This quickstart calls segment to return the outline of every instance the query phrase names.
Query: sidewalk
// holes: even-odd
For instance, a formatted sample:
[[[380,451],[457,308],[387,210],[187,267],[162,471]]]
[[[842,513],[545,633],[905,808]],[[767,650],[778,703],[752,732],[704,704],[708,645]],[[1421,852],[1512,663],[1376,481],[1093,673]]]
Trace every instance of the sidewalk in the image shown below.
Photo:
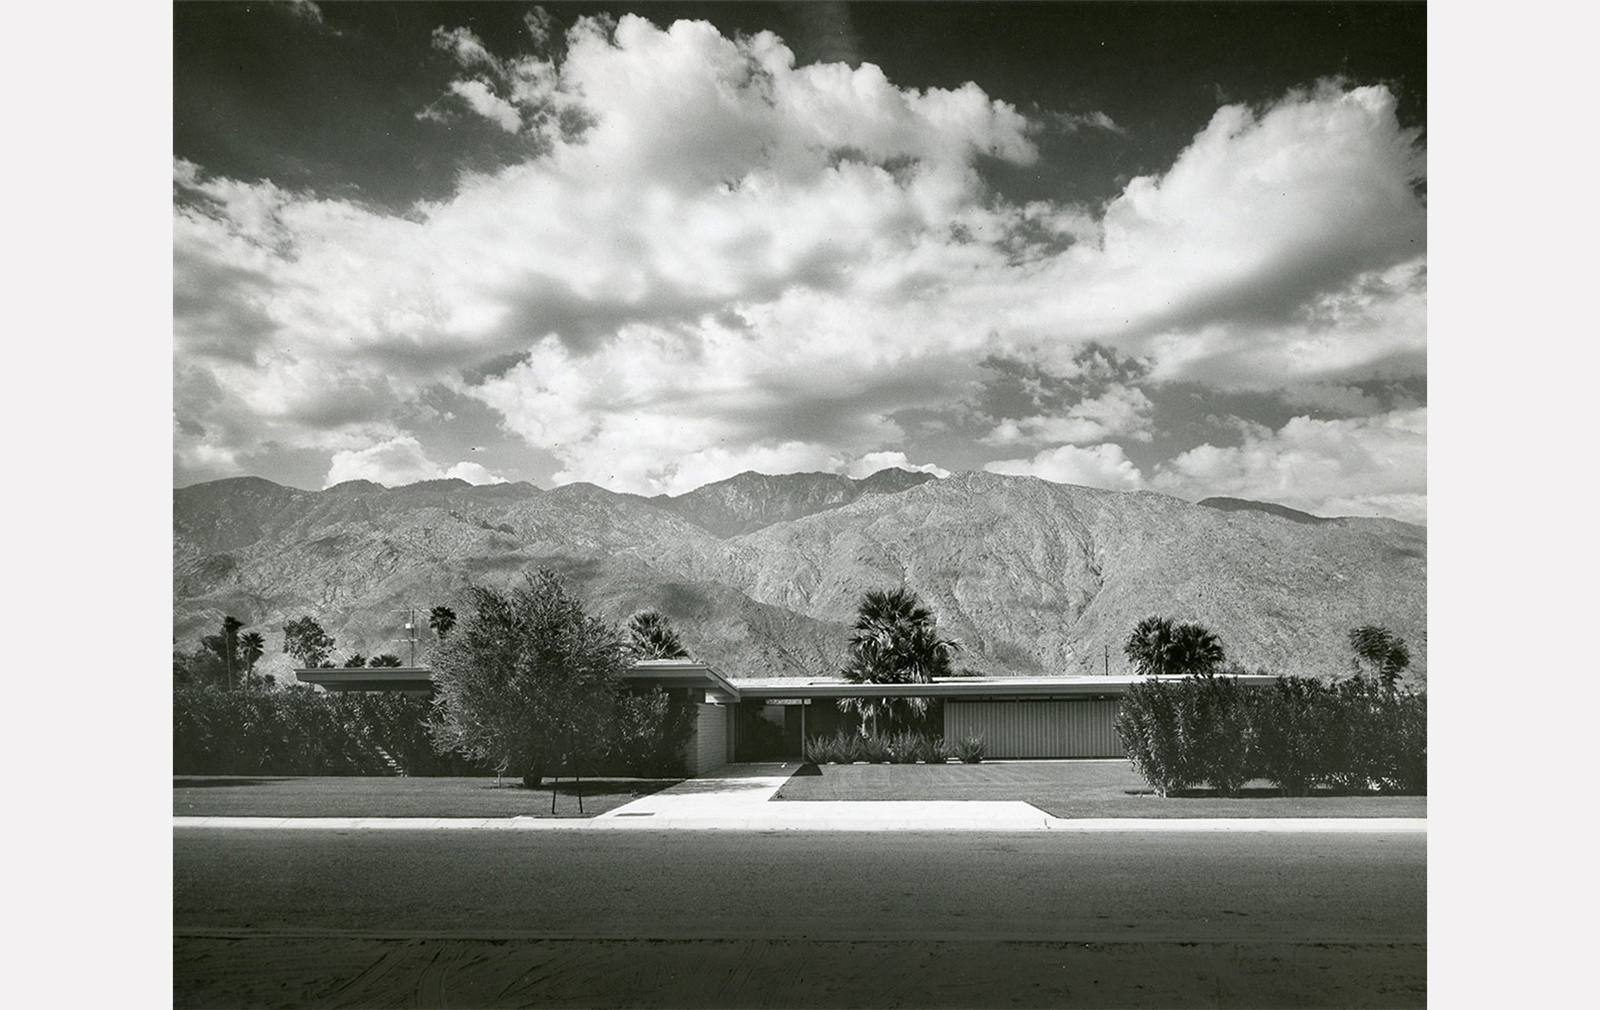
[[[1090,833],[1113,832],[1426,832],[1425,818],[1324,818],[1098,819],[1058,818],[1022,801],[813,801],[801,803],[769,802],[797,768],[797,764],[737,764],[652,794],[592,818],[373,818],[174,817],[174,828],[354,830],[666,830],[801,831],[964,831],[987,832],[1040,831]]]

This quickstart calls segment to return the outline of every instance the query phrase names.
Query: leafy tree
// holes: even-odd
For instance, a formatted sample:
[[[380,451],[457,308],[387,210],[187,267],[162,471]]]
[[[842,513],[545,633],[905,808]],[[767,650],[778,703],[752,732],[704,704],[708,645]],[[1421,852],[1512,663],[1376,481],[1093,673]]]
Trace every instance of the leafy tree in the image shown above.
[[[218,685],[226,683],[226,668],[216,646],[221,636],[207,636],[192,652],[185,654],[173,648],[174,684],[207,684]]]
[[[428,624],[440,642],[445,641],[449,633],[457,623],[457,616],[454,610],[448,606],[438,605],[431,608],[428,619]]]
[[[1201,625],[1192,623],[1175,624],[1167,618],[1150,616],[1136,624],[1123,650],[1139,675],[1190,675],[1211,676],[1225,661],[1225,651],[1219,638]]]
[[[675,659],[688,658],[689,654],[683,646],[675,629],[671,627],[666,617],[657,610],[644,610],[631,615],[627,625],[627,648],[631,657],[637,660],[654,659]]]
[[[354,653],[347,658],[343,664],[344,668],[358,668],[367,666],[367,659],[362,653]]]
[[[265,643],[263,636],[258,632],[251,631],[239,637],[240,658],[246,663],[246,677],[253,675],[254,666],[264,653]]]
[[[645,776],[678,776],[684,773],[684,751],[693,729],[694,719],[693,706],[680,695],[670,695],[658,686],[647,692],[621,692],[618,697],[612,754],[631,774]]]
[[[1376,675],[1386,688],[1393,689],[1404,670],[1410,666],[1410,656],[1405,641],[1381,626],[1365,625],[1351,630],[1346,637],[1354,655],[1352,665],[1358,675]]]
[[[397,668],[403,666],[402,660],[397,656],[393,654],[383,654],[372,657],[367,663],[368,668]]]
[[[285,625],[284,651],[297,659],[302,668],[314,668],[326,664],[335,642],[314,618],[305,616]]]
[[[591,760],[607,748],[616,695],[627,661],[617,631],[588,615],[554,572],[542,569],[509,593],[477,586],[466,591],[471,613],[435,656],[436,712],[435,741],[441,750],[454,750],[505,772],[522,772],[525,784],[537,785],[547,767],[566,757],[574,765]]]
[[[870,591],[862,597],[850,639],[848,661],[841,674],[852,683],[929,683],[933,678],[951,676],[953,657],[960,644],[937,633],[935,617],[906,586],[886,591]],[[927,698],[844,698],[839,701],[840,710],[858,712],[865,728],[877,732],[881,720],[887,729],[920,722],[929,709]]]

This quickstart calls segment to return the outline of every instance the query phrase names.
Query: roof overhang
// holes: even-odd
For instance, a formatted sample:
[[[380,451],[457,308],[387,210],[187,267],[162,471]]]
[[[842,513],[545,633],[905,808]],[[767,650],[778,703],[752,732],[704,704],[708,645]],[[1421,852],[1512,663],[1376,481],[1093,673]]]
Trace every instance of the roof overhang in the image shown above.
[[[433,689],[432,669],[424,667],[361,667],[339,668],[328,667],[293,670],[298,681],[320,686],[329,691],[394,691],[427,692]]]
[[[690,660],[642,660],[634,663],[624,676],[631,682],[653,684],[665,687],[682,687],[705,690],[707,703],[722,704],[741,700],[742,691],[708,664]]]
[[[987,700],[1056,699],[1120,697],[1135,683],[1151,681],[1182,681],[1182,677],[1063,677],[1059,678],[960,678],[913,684],[862,684],[836,680],[799,680],[789,683],[769,680],[757,683],[736,682],[742,699],[784,699],[870,697],[878,698],[905,697]],[[1241,675],[1233,679],[1244,685],[1257,686],[1271,683],[1277,678],[1265,675]]]

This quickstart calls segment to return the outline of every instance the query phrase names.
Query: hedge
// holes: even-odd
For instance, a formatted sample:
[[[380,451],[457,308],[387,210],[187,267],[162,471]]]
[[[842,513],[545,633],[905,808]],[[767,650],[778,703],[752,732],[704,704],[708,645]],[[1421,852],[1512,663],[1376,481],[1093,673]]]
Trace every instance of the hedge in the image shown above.
[[[1146,681],[1135,684],[1124,698],[1116,723],[1125,751],[1137,771],[1163,796],[1207,784],[1222,795],[1234,795],[1249,779],[1266,779],[1288,796],[1303,796],[1319,785],[1342,793],[1377,792],[1426,794],[1426,694],[1388,688],[1374,678],[1357,677],[1330,684],[1307,678],[1282,677],[1263,689],[1246,688],[1230,677],[1192,677],[1179,681]]]
[[[175,686],[173,719],[174,775],[372,775],[451,776],[493,774],[493,769],[457,754],[437,752],[429,731],[432,700],[395,693],[325,693],[306,687],[275,688],[256,684],[233,690],[205,683]],[[599,767],[581,769],[586,774],[617,774],[678,777],[685,773],[683,754],[693,717],[683,700],[658,689],[642,694],[623,693],[618,699],[617,733]]]

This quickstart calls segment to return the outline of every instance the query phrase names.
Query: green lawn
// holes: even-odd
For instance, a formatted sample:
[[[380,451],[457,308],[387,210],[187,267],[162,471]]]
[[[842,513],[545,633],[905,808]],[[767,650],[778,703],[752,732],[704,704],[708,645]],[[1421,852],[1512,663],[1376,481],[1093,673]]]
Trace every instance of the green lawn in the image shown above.
[[[1016,800],[1026,801],[1057,817],[1090,818],[1372,817],[1426,817],[1426,796],[1316,796],[1301,798],[1282,798],[1265,782],[1250,783],[1238,799],[1201,795],[1158,797],[1125,760],[1087,760],[1083,761],[1016,761],[934,765],[805,765],[775,794],[774,801],[849,800]]]
[[[325,817],[433,817],[496,818],[518,816],[551,817],[552,791],[555,795],[557,817],[593,816],[677,783],[678,779],[586,779],[581,783],[583,814],[578,813],[578,784],[564,778],[553,788],[549,779],[538,789],[525,789],[519,779],[470,778],[174,776],[174,816]]]

